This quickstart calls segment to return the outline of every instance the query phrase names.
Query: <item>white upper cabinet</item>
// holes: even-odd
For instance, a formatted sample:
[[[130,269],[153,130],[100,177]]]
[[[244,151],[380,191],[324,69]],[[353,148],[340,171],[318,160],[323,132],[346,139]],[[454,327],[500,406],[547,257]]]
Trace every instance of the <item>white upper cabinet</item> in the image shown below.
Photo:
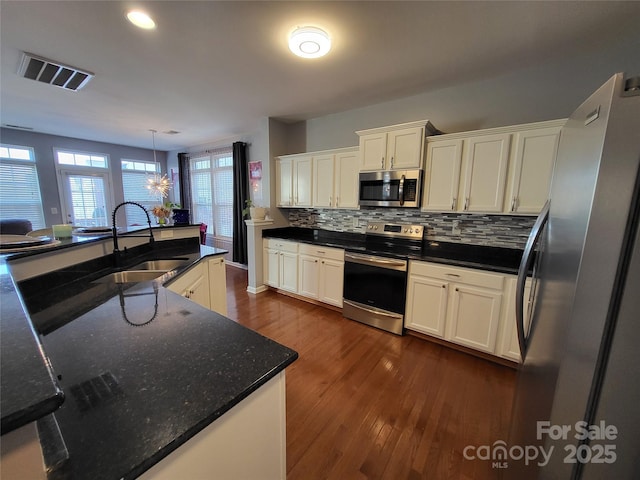
[[[312,156],[308,154],[301,155],[289,155],[276,158],[276,182],[277,186],[276,191],[277,196],[276,201],[278,207],[310,207],[312,204]]]
[[[360,171],[371,171],[401,169],[415,169],[423,167],[425,134],[434,134],[436,130],[430,122],[426,121],[421,121],[373,129],[358,131],[361,162]]]
[[[429,137],[427,141],[427,154],[422,206],[423,211],[491,213],[538,214],[547,198],[558,145],[559,134],[564,120],[545,122]]]
[[[342,149],[313,153],[313,206],[327,208],[358,208],[358,176],[359,168],[357,147]]]
[[[449,140],[429,143],[427,147],[427,160],[425,172],[425,184],[423,202],[423,209],[431,211],[456,211],[458,204],[458,193],[462,160],[462,152],[463,140]]]
[[[502,212],[504,200],[505,185],[508,163],[510,137],[509,133],[499,135],[486,135],[468,138],[465,142],[465,170],[464,187],[462,192],[463,210],[467,212]]]
[[[505,209],[512,213],[531,214],[539,213],[547,199],[559,141],[560,127],[554,127],[522,131],[514,134],[511,163],[510,190],[506,200]]]

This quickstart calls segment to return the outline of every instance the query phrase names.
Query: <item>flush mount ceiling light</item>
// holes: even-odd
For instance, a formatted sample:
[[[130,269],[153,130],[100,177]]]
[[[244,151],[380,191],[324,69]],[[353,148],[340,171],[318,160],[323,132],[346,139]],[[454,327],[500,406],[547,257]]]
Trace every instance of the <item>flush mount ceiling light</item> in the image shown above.
[[[296,55],[305,58],[318,58],[327,54],[331,48],[331,42],[328,33],[318,27],[305,26],[296,28],[289,36],[289,49]]]
[[[154,29],[156,25],[153,19],[146,13],[140,10],[132,10],[127,13],[127,19],[136,26],[143,29]]]

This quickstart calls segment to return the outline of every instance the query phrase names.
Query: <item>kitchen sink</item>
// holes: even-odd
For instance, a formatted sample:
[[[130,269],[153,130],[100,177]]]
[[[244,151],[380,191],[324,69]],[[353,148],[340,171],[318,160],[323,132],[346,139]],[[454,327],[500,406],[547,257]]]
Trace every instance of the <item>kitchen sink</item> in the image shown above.
[[[167,271],[157,270],[153,271],[145,270],[128,270],[113,273],[105,276],[95,281],[97,283],[113,283],[118,284],[143,282],[152,280],[163,275]]]
[[[152,270],[159,271],[164,271],[164,272],[172,270],[187,264],[189,260],[185,258],[178,258],[174,259],[163,259],[147,261],[141,263],[134,266],[129,269],[129,271],[148,271]]]

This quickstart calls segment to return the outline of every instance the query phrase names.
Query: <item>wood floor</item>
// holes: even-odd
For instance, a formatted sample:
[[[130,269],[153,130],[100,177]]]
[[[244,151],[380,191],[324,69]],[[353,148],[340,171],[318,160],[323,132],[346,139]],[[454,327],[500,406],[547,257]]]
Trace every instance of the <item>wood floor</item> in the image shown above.
[[[345,319],[341,313],[269,291],[257,295],[247,294],[247,271],[227,266],[228,316],[242,324],[297,351],[300,358],[286,370],[287,390],[287,480],[350,479],[495,479],[499,474],[488,461],[463,459],[463,450],[468,445],[490,445],[501,439],[506,441],[515,381],[514,370],[411,336],[401,337]]]

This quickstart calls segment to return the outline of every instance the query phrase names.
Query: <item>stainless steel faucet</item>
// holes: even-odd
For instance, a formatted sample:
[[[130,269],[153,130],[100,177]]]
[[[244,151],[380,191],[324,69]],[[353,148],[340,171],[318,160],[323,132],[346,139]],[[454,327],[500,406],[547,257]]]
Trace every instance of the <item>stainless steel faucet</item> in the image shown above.
[[[112,214],[112,232],[114,249],[113,252],[116,265],[118,264],[120,256],[120,251],[118,246],[117,233],[116,218],[116,214],[119,208],[123,206],[128,204],[137,206],[142,209],[145,213],[147,219],[149,230],[149,244],[152,248],[155,242],[152,229],[150,217],[148,212],[145,207],[138,203],[130,201],[125,201],[116,206]],[[140,235],[128,235],[128,237],[140,237]]]

